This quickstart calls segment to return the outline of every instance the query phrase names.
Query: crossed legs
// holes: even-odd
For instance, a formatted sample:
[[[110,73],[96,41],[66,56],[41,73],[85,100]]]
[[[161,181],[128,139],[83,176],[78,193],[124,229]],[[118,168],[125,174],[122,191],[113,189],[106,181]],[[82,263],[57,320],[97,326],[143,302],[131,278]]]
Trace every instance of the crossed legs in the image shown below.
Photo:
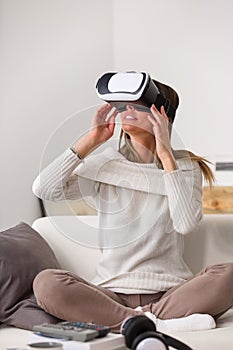
[[[180,318],[186,316],[197,313],[212,315],[216,319],[229,309],[233,304],[233,263],[224,263],[207,267],[199,273],[184,283],[170,289],[166,292],[162,292],[148,295],[146,294],[129,295],[117,293],[108,290],[94,285],[86,281],[72,273],[67,271],[51,269],[43,271],[36,276],[33,286],[38,305],[46,311],[60,319],[71,321],[76,321],[93,322],[105,325],[110,326],[113,332],[119,332],[120,326],[124,319],[130,316],[135,316],[144,312],[150,312],[160,319]],[[133,310],[140,304],[142,311]]]

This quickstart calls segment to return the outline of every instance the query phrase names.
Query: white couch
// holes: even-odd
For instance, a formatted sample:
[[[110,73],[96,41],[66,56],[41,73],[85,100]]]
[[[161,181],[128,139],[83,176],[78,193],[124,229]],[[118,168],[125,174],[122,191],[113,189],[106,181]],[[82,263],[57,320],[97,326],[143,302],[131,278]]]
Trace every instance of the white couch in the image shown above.
[[[101,254],[99,250],[95,248],[95,240],[97,236],[97,216],[55,216],[37,219],[31,226],[38,231],[47,241],[55,253],[63,268],[70,270],[89,280],[94,274],[96,264]],[[194,273],[199,271],[204,266],[221,262],[233,261],[233,215],[206,215],[197,229],[185,237],[185,257],[186,261]],[[172,335],[185,342],[196,350],[233,350],[233,309],[231,309],[220,318],[217,323],[217,328],[213,330],[197,332],[173,332]],[[29,341],[31,332],[11,327],[4,327],[0,329],[0,350],[4,350],[8,348],[19,347],[26,349],[26,345]]]

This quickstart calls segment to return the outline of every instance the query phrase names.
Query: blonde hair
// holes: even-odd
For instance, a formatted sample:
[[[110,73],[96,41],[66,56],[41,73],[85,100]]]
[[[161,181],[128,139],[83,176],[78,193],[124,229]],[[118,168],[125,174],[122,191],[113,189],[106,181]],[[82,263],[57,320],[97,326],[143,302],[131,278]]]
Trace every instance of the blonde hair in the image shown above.
[[[172,152],[176,160],[177,158],[187,159],[197,162],[199,165],[205,181],[209,184],[210,187],[214,184],[215,178],[213,173],[207,163],[211,164],[212,163],[203,157],[196,155],[190,151],[178,151],[176,150]],[[123,155],[129,160],[135,162],[143,162],[136,150],[134,148],[130,139],[130,136],[121,129],[121,133],[119,143],[119,152]],[[176,111],[179,105],[179,97],[176,91],[171,87],[163,83],[153,79],[153,81],[156,85],[164,97],[167,98],[174,109]],[[162,164],[155,151],[154,157],[154,161],[158,167],[162,169]],[[172,124],[174,121],[174,117],[173,120],[168,120],[170,121],[169,126],[169,134],[171,135],[172,128]],[[122,139],[124,134],[124,139],[125,143],[121,148]]]
[[[205,158],[194,154],[193,152],[184,150],[174,150],[173,153],[175,159],[189,159],[190,161],[194,161],[198,163],[199,165],[205,181],[206,181],[211,188],[215,180],[214,174],[210,168],[207,164],[207,163],[211,164],[212,163]],[[133,146],[129,135],[125,132],[124,132],[122,128],[119,141],[119,152],[128,160],[134,162],[139,162],[137,163],[143,162],[143,160]],[[157,166],[162,169],[162,164],[155,150],[154,157],[154,161]],[[122,139],[124,136],[124,145],[122,146],[121,147]]]
[[[188,151],[190,158],[190,160],[198,162],[199,165],[202,172],[203,176],[205,180],[209,185],[211,188],[213,184],[215,182],[215,178],[214,174],[210,168],[206,163],[212,164],[210,161],[205,158],[201,156],[196,155],[190,151]]]

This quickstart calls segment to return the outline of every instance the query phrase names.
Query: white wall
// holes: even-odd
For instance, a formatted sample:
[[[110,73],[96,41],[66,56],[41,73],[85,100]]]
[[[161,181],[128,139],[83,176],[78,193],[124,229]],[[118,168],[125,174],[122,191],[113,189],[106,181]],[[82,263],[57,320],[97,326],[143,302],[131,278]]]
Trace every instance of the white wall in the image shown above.
[[[106,70],[112,69],[112,2],[107,0],[1,0],[0,5],[0,10],[1,90],[2,109],[1,114],[0,144],[1,154],[0,227],[5,228],[16,224],[21,220],[30,223],[40,215],[38,202],[31,190],[32,183],[38,172],[44,148],[57,128],[68,117],[78,111],[99,102],[95,94],[94,86],[97,76]],[[60,133],[60,140],[50,153],[58,154],[64,148],[64,140],[69,139],[69,135]],[[79,134],[79,126],[77,122],[76,127],[77,138]]]
[[[233,100],[232,96],[233,68],[233,23],[232,19],[233,7],[233,1],[229,0],[143,0],[114,0],[114,65],[117,70],[140,70],[148,71],[156,79],[168,83],[178,91],[180,98],[180,104],[175,125],[175,129],[183,141],[185,147],[201,155],[207,156],[213,161],[222,155],[229,155],[228,159],[233,160]]]
[[[15,224],[22,220],[30,223],[40,214],[37,200],[31,191],[31,185],[40,168],[40,163],[47,162],[45,153],[51,158],[62,151],[67,143],[86,129],[88,117],[81,118],[74,113],[80,110],[99,103],[95,95],[94,84],[99,74],[109,70],[146,70],[154,77],[171,85],[179,92],[181,102],[174,128],[185,147],[214,161],[222,155],[233,156],[233,120],[232,116],[233,106],[232,90],[233,72],[232,64],[233,60],[233,24],[232,20],[233,4],[231,0],[107,0],[0,0],[0,63],[1,88],[0,97],[2,101],[0,138],[1,160],[1,187],[0,227],[5,228]],[[228,173],[229,179],[233,175]]]

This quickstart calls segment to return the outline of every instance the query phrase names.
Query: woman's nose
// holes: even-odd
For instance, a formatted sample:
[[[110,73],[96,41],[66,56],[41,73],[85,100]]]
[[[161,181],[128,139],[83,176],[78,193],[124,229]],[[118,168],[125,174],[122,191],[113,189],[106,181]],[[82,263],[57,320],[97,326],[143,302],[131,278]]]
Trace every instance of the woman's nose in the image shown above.
[[[126,106],[127,108],[127,110],[135,110],[135,108],[131,105],[130,104]]]

